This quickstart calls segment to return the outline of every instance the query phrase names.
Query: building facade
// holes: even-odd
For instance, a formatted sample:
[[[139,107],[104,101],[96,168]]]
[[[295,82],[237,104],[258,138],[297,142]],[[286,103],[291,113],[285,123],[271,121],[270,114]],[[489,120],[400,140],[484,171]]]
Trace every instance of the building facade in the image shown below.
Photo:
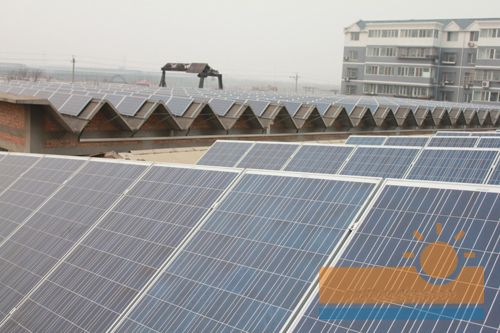
[[[455,102],[477,102],[500,105],[500,18],[487,19],[406,20],[402,21],[359,21],[344,29],[345,41],[341,93],[361,95],[381,95]]]

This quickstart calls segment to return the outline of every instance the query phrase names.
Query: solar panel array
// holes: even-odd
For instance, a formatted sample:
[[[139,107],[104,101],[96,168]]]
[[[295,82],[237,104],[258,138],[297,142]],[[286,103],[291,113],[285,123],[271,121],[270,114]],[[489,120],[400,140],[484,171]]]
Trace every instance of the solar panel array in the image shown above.
[[[352,135],[346,140],[345,144],[358,145],[371,145],[376,146],[383,145],[385,141],[386,141],[388,137],[384,136],[360,136]]]
[[[482,156],[471,155],[478,166],[472,171],[467,169],[453,179],[479,179],[486,169],[485,179],[497,159],[498,149],[428,148],[411,147],[296,144],[274,144],[230,141],[216,143],[208,157],[219,157],[227,164],[237,164],[235,150],[251,157],[248,161],[307,173],[138,162],[5,153],[0,153],[0,201],[0,331],[7,332],[330,332],[350,331],[391,332],[443,331],[486,332],[498,330],[500,305],[499,247],[500,187],[404,180],[388,180],[380,187],[382,178],[319,174],[332,171],[356,170],[354,162],[359,157],[360,164],[373,158],[371,172],[386,177],[402,175],[405,164],[413,171],[420,157],[431,151],[480,152]],[[318,268],[328,266],[350,268],[412,266],[424,277],[427,271],[419,264],[424,248],[437,241],[449,243],[456,250],[459,269],[468,266],[484,268],[484,303],[462,305],[468,310],[456,310],[456,304],[425,306],[395,302],[389,304],[318,302]],[[481,320],[449,319],[450,313],[455,316],[485,313]],[[457,277],[458,271],[443,280],[449,282]],[[372,318],[373,313],[386,316],[383,320]],[[435,316],[422,319],[422,310]],[[447,156],[443,160],[457,160],[457,156]],[[410,316],[404,320],[396,317],[402,314]]]
[[[290,117],[296,117],[302,106],[307,105],[306,111],[300,113],[300,119],[307,119],[312,111],[316,108],[322,117],[330,118],[335,117],[345,117],[343,113],[337,112],[335,116],[328,114],[328,110],[344,110],[349,117],[356,109],[356,119],[365,114],[373,116],[378,109],[390,110],[394,113],[400,109],[409,110],[405,114],[405,118],[414,120],[417,110],[424,108],[430,112],[439,111],[433,119],[438,126],[441,120],[456,122],[460,119],[465,119],[465,124],[470,124],[473,118],[479,120],[479,125],[488,124],[490,119],[495,125],[498,120],[498,108],[491,105],[432,101],[376,96],[350,96],[340,95],[328,96],[297,94],[278,92],[214,90],[207,89],[147,87],[111,84],[96,85],[59,83],[55,82],[37,82],[11,81],[4,83],[0,83],[0,92],[45,98],[49,100],[58,111],[69,116],[86,118],[92,116],[92,112],[81,113],[92,99],[103,100],[108,100],[119,113],[125,116],[134,117],[146,101],[165,103],[172,114],[179,116],[183,116],[193,102],[205,102],[209,104],[217,116],[224,117],[234,103],[239,102],[249,106],[256,116],[265,119],[275,119],[279,112],[266,113],[271,103],[281,107],[289,113]],[[472,116],[462,117],[449,117],[449,111],[460,115],[467,114]],[[446,132],[445,135],[452,135],[452,132]],[[274,112],[279,109],[273,108]]]

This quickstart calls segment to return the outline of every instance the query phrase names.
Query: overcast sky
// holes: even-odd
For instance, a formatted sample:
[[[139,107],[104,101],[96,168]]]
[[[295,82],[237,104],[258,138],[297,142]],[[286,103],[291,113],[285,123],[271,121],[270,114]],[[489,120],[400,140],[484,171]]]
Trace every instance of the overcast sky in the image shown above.
[[[483,0],[475,2],[460,0],[421,0],[417,1],[399,0],[310,0],[306,1],[256,0],[247,1],[231,0],[140,0],[2,0],[2,16],[0,23],[0,62],[17,62],[40,66],[43,59],[45,65],[70,66],[71,54],[76,56],[77,66],[95,67],[102,66],[117,68],[125,65],[130,68],[155,71],[168,62],[205,62],[225,75],[260,78],[267,77],[286,80],[297,71],[304,81],[340,84],[344,37],[343,28],[361,19],[368,20],[494,17],[500,15],[500,0]]]

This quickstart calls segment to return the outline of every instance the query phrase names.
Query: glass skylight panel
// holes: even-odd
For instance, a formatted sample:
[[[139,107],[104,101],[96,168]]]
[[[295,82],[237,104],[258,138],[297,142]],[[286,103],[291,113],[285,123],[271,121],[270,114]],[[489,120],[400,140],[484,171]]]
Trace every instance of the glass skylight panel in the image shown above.
[[[178,254],[118,328],[116,332],[205,332],[209,331],[268,332],[279,332],[304,293],[317,276],[319,267],[325,264],[333,249],[337,246],[365,202],[370,196],[378,181],[333,178],[319,176],[306,178],[260,172],[251,172],[244,175]]]
[[[214,143],[210,148],[200,159],[196,164],[199,165],[220,166],[223,167],[234,167],[238,161],[239,161],[252,145],[252,142],[219,141]]]
[[[381,190],[338,259],[331,265],[329,283],[336,286],[336,291],[326,294],[327,288],[322,289],[321,304],[317,293],[312,297],[305,313],[298,321],[293,333],[333,332],[414,333],[420,332],[453,333],[497,332],[500,325],[500,279],[498,273],[500,269],[499,225],[500,211],[500,198],[498,188],[491,187],[479,189],[475,186],[459,185],[447,185],[419,182],[389,181]],[[375,289],[377,298],[371,297],[369,291]],[[344,292],[345,299],[338,293]],[[436,248],[443,249],[439,254]]]
[[[453,182],[473,183],[480,184],[484,182],[489,171],[498,153],[499,150],[477,149],[429,148],[425,148],[415,162],[408,175],[407,179]]]
[[[269,170],[280,170],[299,147],[299,144],[263,143],[256,143],[236,166],[236,167],[241,168],[264,169]]]
[[[163,166],[155,166],[147,172],[110,212],[85,238],[40,286],[19,309],[19,314],[15,313],[10,321],[23,326],[33,332],[41,332],[52,326],[61,332],[78,331],[83,330],[87,332],[106,332],[179,245],[237,176],[240,171],[222,171],[210,169]]]
[[[462,137],[454,136],[452,137],[432,137],[428,143],[427,147],[462,147],[466,148],[470,147],[474,147],[479,139],[478,137]]]
[[[378,147],[358,147],[340,172],[340,174],[345,175],[392,178],[403,178],[408,169],[420,150],[420,148],[414,148],[388,147],[390,146]]]
[[[345,161],[355,148],[354,146],[340,145],[325,145],[303,144],[284,169],[285,171],[306,172],[317,173],[336,174]]]
[[[386,136],[362,136],[352,135],[346,140],[345,144],[358,145],[370,145],[379,146],[383,145],[387,138]]]

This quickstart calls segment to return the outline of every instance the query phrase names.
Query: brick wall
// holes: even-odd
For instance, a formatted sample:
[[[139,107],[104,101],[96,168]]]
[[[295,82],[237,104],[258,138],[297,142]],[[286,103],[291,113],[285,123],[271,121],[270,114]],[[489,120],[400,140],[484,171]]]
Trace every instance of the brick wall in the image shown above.
[[[45,120],[45,131],[49,132],[62,131],[62,129],[46,114],[44,118]]]
[[[138,145],[142,145],[142,141],[113,141],[105,142],[107,141],[99,142],[80,142],[76,139],[52,139],[44,141],[44,148],[64,148],[73,147],[77,148],[84,147],[96,147],[119,146],[126,146],[130,145],[133,146]]]
[[[24,105],[15,104],[4,102],[0,102],[0,124],[20,129],[25,129],[25,114]]]
[[[102,112],[97,112],[97,114],[96,114],[85,128],[85,131],[114,131],[118,130],[109,120]]]

